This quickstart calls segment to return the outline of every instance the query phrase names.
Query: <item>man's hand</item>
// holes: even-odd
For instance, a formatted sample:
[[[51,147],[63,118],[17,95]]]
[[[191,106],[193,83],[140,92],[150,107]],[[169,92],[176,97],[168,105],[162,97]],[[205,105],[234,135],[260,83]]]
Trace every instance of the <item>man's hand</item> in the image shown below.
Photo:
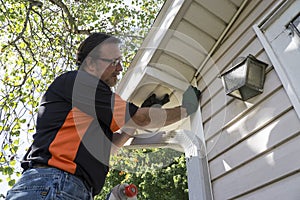
[[[131,138],[132,138],[136,129],[128,128],[124,128],[124,126],[121,130],[121,133],[115,133],[113,134],[113,138],[111,148],[111,155],[112,155],[116,154],[121,147]]]
[[[125,194],[124,196],[121,192],[120,194],[120,191],[123,191],[125,188],[127,184],[118,184],[118,185],[112,188],[111,192],[107,195],[106,200],[121,200],[125,198]]]
[[[185,92],[184,92],[182,100],[182,107],[186,109],[188,116],[197,111],[199,104],[200,97],[201,93],[196,87],[190,86],[189,86]]]
[[[166,93],[162,99],[160,99],[156,98],[156,94],[153,94],[147,98],[143,103],[141,106],[142,107],[152,107],[150,106],[160,107],[169,102],[170,101],[168,93],[167,95]]]

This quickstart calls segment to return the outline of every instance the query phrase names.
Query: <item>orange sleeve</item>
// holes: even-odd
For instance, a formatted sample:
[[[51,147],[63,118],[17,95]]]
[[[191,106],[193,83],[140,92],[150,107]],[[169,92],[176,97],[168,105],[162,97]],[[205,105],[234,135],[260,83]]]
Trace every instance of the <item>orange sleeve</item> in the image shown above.
[[[115,96],[113,104],[113,115],[111,123],[110,128],[112,131],[113,132],[115,132],[121,128],[126,122],[126,114],[127,102],[122,99],[119,95],[115,94]]]

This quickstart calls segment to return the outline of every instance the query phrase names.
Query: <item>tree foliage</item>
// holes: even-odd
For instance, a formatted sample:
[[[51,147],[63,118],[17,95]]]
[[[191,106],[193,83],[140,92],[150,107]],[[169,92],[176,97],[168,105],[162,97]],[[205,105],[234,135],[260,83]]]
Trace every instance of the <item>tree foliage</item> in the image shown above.
[[[113,167],[110,171],[103,190],[99,196],[94,199],[101,200],[108,194],[110,189],[116,185],[122,183],[134,183],[138,188],[138,199],[149,200],[184,200],[188,199],[187,179],[186,172],[185,160],[184,156],[180,153],[170,149],[144,149],[140,150],[131,150],[129,151],[125,150],[117,156],[113,158]]]
[[[123,41],[124,67],[128,67],[130,62],[154,20],[164,0],[133,0],[129,1],[113,0],[0,0],[0,110],[0,143],[1,147],[0,158],[0,171],[10,186],[15,183],[15,175],[19,176],[21,170],[18,164],[25,152],[21,147],[26,138],[30,141],[35,130],[35,119],[41,95],[43,94],[48,86],[57,76],[66,71],[76,69],[75,62],[76,50],[80,42],[91,32],[106,32],[120,37]],[[169,176],[174,180],[174,188],[181,188],[186,195],[186,179],[181,177],[185,169],[181,159],[177,155],[177,160],[171,165],[158,171],[153,170],[144,174],[124,172],[120,172],[116,169],[111,171],[104,191],[109,190],[113,185],[125,180],[137,182],[140,187],[144,188],[143,193],[144,199],[158,199],[150,196],[154,194],[144,185],[155,185],[164,188],[160,178]],[[142,151],[137,151],[142,155]]]

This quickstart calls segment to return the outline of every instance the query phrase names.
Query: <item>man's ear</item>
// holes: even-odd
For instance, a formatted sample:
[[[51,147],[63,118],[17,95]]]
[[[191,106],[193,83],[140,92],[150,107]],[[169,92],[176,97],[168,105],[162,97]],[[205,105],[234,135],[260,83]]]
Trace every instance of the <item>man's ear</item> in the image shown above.
[[[89,56],[88,55],[85,59],[84,63],[85,65],[85,70],[89,72],[94,72],[96,69],[95,59],[94,61],[93,58]]]

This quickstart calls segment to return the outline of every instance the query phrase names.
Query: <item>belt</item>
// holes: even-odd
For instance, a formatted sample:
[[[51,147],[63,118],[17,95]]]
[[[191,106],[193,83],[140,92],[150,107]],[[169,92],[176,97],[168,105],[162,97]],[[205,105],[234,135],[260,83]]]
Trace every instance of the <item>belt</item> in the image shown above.
[[[36,163],[37,164],[33,164],[32,168],[54,168],[46,164]]]

